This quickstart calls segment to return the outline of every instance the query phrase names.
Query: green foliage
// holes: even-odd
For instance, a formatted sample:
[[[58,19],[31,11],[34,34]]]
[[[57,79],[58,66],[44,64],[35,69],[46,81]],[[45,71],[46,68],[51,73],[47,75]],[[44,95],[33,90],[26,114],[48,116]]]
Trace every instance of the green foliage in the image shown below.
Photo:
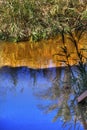
[[[58,0],[36,0],[38,1],[32,0],[5,0],[7,1],[3,0],[5,1],[1,1],[0,6],[0,39],[5,40],[16,41],[14,42],[18,41],[31,40],[29,39],[36,41],[43,39],[47,39],[55,36],[59,34],[59,31],[61,27],[61,23],[67,30],[71,25],[73,28],[76,23],[78,17],[79,18],[81,15],[81,21],[85,23],[86,23],[87,16],[85,15],[87,14],[85,2],[81,3],[80,2],[75,0],[76,1],[68,0],[70,1]],[[81,12],[80,10],[81,8]]]
[[[85,20],[87,20],[87,10],[86,10],[84,11],[83,11],[82,15],[82,19]]]

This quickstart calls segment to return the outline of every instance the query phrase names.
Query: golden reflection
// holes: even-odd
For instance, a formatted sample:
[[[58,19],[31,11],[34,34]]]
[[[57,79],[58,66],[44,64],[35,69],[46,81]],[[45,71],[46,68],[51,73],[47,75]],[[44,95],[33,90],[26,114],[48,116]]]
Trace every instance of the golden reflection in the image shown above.
[[[57,36],[55,39],[43,40],[39,42],[34,43],[28,42],[12,43],[5,43],[1,42],[0,45],[0,66],[6,66],[4,65],[16,67],[19,66],[27,66],[31,68],[40,68],[57,67],[62,65],[62,63],[58,61],[63,60],[64,60],[65,57],[63,55],[62,57],[54,54],[61,53],[62,49],[61,48],[63,45],[61,36]],[[71,54],[71,56],[69,60],[69,63],[72,65],[76,63],[78,59],[75,52],[75,47],[74,49],[73,42],[72,44],[68,38],[65,43],[67,47]],[[78,44],[80,49],[82,48],[83,50],[82,52],[85,56],[87,55],[87,51],[85,50],[83,48],[87,49],[87,34],[84,34],[82,39],[80,40]],[[77,60],[72,60],[75,59]],[[67,36],[66,37],[67,39]]]

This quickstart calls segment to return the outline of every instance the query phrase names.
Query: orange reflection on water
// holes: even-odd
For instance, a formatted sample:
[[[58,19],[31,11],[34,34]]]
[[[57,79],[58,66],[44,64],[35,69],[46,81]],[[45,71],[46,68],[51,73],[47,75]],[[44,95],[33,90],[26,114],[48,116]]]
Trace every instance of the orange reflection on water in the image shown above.
[[[19,66],[27,66],[31,68],[42,68],[55,67],[60,66],[63,64],[58,60],[65,60],[65,57],[57,55],[54,54],[58,54],[61,53],[62,49],[61,48],[63,45],[62,41],[61,36],[57,36],[55,39],[43,40],[39,42],[34,43],[28,42],[12,43],[0,43],[0,66],[6,66],[4,65],[16,67]],[[68,40],[66,40],[66,43],[65,43],[68,49],[68,52],[69,50],[71,54],[72,53],[70,58],[69,61],[71,65],[72,65],[77,62],[78,59],[76,54],[74,45]],[[87,48],[87,35],[86,33],[80,41],[79,44],[79,48]],[[83,51],[82,53],[86,56],[87,55],[87,51]],[[77,59],[76,61],[72,59]]]

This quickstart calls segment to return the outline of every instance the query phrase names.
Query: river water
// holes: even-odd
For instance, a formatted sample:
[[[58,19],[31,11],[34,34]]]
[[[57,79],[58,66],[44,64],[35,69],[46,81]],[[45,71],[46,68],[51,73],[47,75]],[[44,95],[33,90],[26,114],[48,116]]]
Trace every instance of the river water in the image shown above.
[[[66,102],[68,102],[70,97],[70,91],[65,94],[61,93],[60,89],[62,85],[61,82],[60,82],[60,86],[58,86],[57,82],[61,81],[64,77],[64,68],[58,68],[38,69],[30,69],[26,67],[18,67],[14,68],[8,67],[2,67],[0,70],[0,130],[49,130],[66,130],[71,129],[69,130],[74,130],[74,126],[76,130],[84,130],[82,123],[77,118],[77,123],[74,122],[73,118],[75,115],[73,116],[67,107],[69,107]],[[63,113],[59,112],[59,116],[58,113],[60,106]],[[65,118],[67,120],[65,124],[63,126]],[[54,118],[56,114],[57,115],[58,115],[56,119],[56,120]],[[64,107],[62,108],[61,102],[62,103]],[[55,121],[56,122],[53,122],[53,118]],[[73,100],[73,96],[71,96],[72,98]],[[69,77],[70,76],[66,77],[69,78]]]
[[[43,40],[42,41],[33,43],[29,41],[29,42],[12,43],[6,42],[0,42],[0,66],[10,66],[14,67],[27,66],[27,67],[36,69],[37,68],[44,68],[55,67],[59,67],[63,65],[61,62],[62,61],[66,60],[64,55],[63,52],[62,48],[64,47],[61,36],[57,36],[55,39]],[[65,39],[65,45],[67,48],[70,55],[69,59],[69,63],[70,65],[77,64],[78,58],[78,56],[76,54],[76,49],[74,44],[69,40],[68,36],[66,36]],[[85,56],[87,55],[87,34],[86,32],[78,43],[78,47],[82,54]],[[62,55],[59,55],[60,54]]]
[[[87,115],[86,111],[79,109],[77,104],[77,100],[74,101],[75,98],[74,93],[70,88],[71,88],[71,79],[70,74],[67,70],[64,63],[59,62],[61,59],[65,61],[64,57],[59,56],[58,54],[62,52],[61,48],[63,45],[60,36],[55,39],[51,39],[47,41],[45,41],[33,43],[25,42],[27,43],[6,43],[0,42],[0,130],[60,130],[85,130],[85,119],[84,115]],[[75,63],[78,59],[75,52],[76,51],[72,43],[70,45],[70,41],[66,41],[66,45],[68,48],[70,53],[72,53],[71,60],[70,58],[69,61],[70,65],[77,64]],[[80,49],[87,48],[87,35],[84,35],[84,40],[83,39],[80,41],[79,46]],[[87,53],[84,49],[83,55],[84,54],[85,56]],[[72,59],[76,59],[75,62]]]

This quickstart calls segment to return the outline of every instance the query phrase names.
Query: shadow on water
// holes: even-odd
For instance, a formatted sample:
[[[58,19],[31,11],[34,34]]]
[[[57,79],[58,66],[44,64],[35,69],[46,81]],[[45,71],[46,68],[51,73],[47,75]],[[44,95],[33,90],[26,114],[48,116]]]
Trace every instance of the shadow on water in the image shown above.
[[[26,68],[28,67],[19,67],[15,68],[7,67],[2,67],[0,70],[0,130],[18,130],[16,129],[23,130],[49,130],[47,129],[53,130],[51,129],[58,130],[58,129],[65,130],[63,129],[68,130],[68,129],[73,130],[85,130],[84,122],[86,122],[87,120],[87,107],[83,104],[82,106],[77,104],[77,101],[72,88],[71,90],[71,78],[67,68],[62,67],[58,68],[40,69],[35,69],[37,70]],[[54,123],[51,122],[52,119]]]

